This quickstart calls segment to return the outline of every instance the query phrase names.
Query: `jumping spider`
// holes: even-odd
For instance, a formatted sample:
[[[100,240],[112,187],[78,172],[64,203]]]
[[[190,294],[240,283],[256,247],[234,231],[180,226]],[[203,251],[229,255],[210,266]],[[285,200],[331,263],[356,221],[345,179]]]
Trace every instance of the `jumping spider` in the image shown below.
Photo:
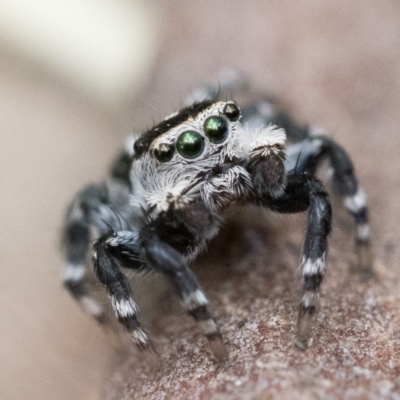
[[[330,138],[310,127],[297,125],[269,99],[262,96],[239,109],[235,101],[221,101],[222,90],[215,92],[210,86],[194,92],[191,102],[184,108],[145,132],[121,153],[112,166],[110,176],[105,185],[92,184],[84,187],[77,195],[68,209],[64,231],[65,257],[64,284],[85,311],[104,323],[105,313],[101,305],[89,295],[85,279],[87,253],[92,250],[92,261],[97,278],[106,288],[112,308],[118,321],[126,328],[138,350],[153,350],[153,346],[137,318],[138,308],[132,297],[130,285],[120,267],[137,270],[144,268],[161,273],[169,279],[177,291],[187,312],[193,317],[219,359],[226,359],[228,355],[217,324],[212,318],[207,308],[208,300],[189,264],[218,232],[224,210],[234,204],[242,205],[251,204],[270,209],[278,213],[295,213],[307,211],[307,222],[301,267],[304,284],[300,305],[295,343],[304,350],[309,345],[313,316],[317,310],[320,286],[324,275],[332,215],[330,199],[323,185],[314,175],[321,160],[327,159],[333,171],[333,189],[343,198],[346,209],[353,216],[356,227],[356,248],[360,268],[368,269],[371,263],[369,229],[365,196],[357,182],[352,163],[344,150]],[[228,83],[224,89],[240,85]]]

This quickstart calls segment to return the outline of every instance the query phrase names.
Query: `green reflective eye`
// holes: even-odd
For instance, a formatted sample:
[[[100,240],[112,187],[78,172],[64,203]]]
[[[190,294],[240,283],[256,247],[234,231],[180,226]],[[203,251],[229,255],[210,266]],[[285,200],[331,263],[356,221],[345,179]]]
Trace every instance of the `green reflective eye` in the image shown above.
[[[192,131],[186,131],[181,134],[178,138],[176,142],[176,148],[179,153],[184,157],[190,159],[196,158],[203,152],[204,146],[204,139],[198,132]]]
[[[224,118],[215,116],[211,116],[205,121],[204,126],[204,130],[206,135],[212,143],[220,143],[224,141],[227,137],[229,132],[226,120]]]

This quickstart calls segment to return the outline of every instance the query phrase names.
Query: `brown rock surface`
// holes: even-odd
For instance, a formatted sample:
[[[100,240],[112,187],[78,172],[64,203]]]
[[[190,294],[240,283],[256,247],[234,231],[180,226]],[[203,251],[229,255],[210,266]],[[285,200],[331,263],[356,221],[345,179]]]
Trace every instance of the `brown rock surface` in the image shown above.
[[[299,2],[288,1],[272,2],[212,1],[170,2],[164,4],[166,21],[164,43],[147,96],[163,116],[195,83],[207,81],[222,67],[229,66],[245,71],[261,86],[275,93],[298,119],[326,127],[352,156],[360,179],[367,192],[371,211],[376,277],[366,283],[351,269],[353,258],[351,233],[339,205],[335,206],[335,222],[329,258],[329,271],[323,284],[322,299],[312,346],[304,353],[293,346],[293,336],[299,293],[299,279],[296,273],[302,240],[303,217],[291,217],[283,220],[284,229],[268,228],[268,221],[249,217],[249,223],[230,225],[211,247],[209,256],[197,262],[196,271],[210,298],[214,314],[220,325],[231,356],[231,365],[223,368],[216,364],[207,346],[191,320],[180,311],[167,315],[161,313],[152,329],[163,364],[162,371],[154,376],[148,366],[134,352],[115,366],[103,391],[103,400],[130,399],[363,399],[400,399],[399,275],[399,183],[400,161],[398,150],[400,143],[400,2],[357,1],[317,2],[311,0]],[[146,100],[138,107],[145,112]]]

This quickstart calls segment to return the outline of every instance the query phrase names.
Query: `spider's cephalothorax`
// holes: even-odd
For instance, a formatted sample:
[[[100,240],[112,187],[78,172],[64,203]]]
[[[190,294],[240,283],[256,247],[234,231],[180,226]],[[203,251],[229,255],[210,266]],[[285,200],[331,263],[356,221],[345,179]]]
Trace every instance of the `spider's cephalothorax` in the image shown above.
[[[300,305],[296,344],[305,349],[309,342],[313,316],[318,305],[319,289],[325,270],[328,237],[331,230],[331,207],[328,195],[321,182],[314,177],[316,166],[323,157],[330,159],[334,172],[335,187],[344,198],[346,207],[354,217],[357,225],[356,241],[361,263],[365,267],[369,262],[369,234],[365,198],[356,181],[352,165],[347,155],[340,146],[323,136],[312,136],[307,128],[295,126],[286,115],[274,110],[273,105],[262,99],[243,108],[243,116],[234,101],[221,101],[210,95],[213,99],[196,102],[167,118],[129,144],[114,163],[107,185],[89,185],[79,192],[68,211],[64,236],[66,253],[65,284],[84,309],[103,323],[105,317],[103,309],[87,292],[85,281],[86,258],[91,242],[95,239],[92,260],[97,277],[105,286],[116,317],[129,333],[139,349],[153,349],[137,318],[137,307],[131,295],[130,285],[120,266],[137,270],[144,266],[165,275],[174,285],[188,313],[193,316],[219,358],[226,359],[227,353],[219,330],[207,308],[207,299],[188,264],[218,231],[221,221],[221,213],[232,204],[254,204],[282,213],[296,213],[308,210],[307,226],[302,259],[304,292]],[[291,144],[285,151],[286,133]],[[296,173],[298,167],[308,173]],[[92,237],[93,231],[97,231],[97,238]]]
[[[156,207],[160,211],[165,211],[171,208],[182,208],[185,204],[202,201],[211,212],[219,213],[233,202],[238,202],[249,197],[253,190],[252,174],[256,174],[257,166],[261,159],[268,166],[264,168],[266,175],[262,181],[255,180],[254,187],[256,191],[261,190],[276,197],[283,194],[285,182],[284,155],[283,149],[286,138],[284,131],[273,126],[253,131],[244,131],[239,123],[240,114],[239,109],[234,102],[207,102],[196,104],[167,119],[137,140],[135,144],[137,160],[134,165],[134,169],[145,190],[147,205]]]

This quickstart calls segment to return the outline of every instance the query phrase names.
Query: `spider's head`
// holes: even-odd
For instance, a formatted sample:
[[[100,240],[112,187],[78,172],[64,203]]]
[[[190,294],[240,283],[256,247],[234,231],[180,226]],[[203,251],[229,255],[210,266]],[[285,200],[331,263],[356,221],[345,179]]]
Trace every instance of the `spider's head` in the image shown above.
[[[205,101],[188,107],[172,115],[145,133],[134,144],[136,159],[148,157],[153,159],[159,164],[168,164],[172,167],[177,164],[192,165],[200,161],[214,157],[228,148],[233,141],[233,136],[240,117],[240,110],[234,101],[224,102],[220,101],[216,102]]]
[[[240,110],[234,101],[206,101],[189,106],[167,118],[137,139],[134,146],[135,154],[135,166],[136,172],[143,186],[147,192],[159,192],[179,187],[183,185],[189,185],[217,167],[232,159],[236,154],[239,143],[237,137],[237,132],[239,128]]]

